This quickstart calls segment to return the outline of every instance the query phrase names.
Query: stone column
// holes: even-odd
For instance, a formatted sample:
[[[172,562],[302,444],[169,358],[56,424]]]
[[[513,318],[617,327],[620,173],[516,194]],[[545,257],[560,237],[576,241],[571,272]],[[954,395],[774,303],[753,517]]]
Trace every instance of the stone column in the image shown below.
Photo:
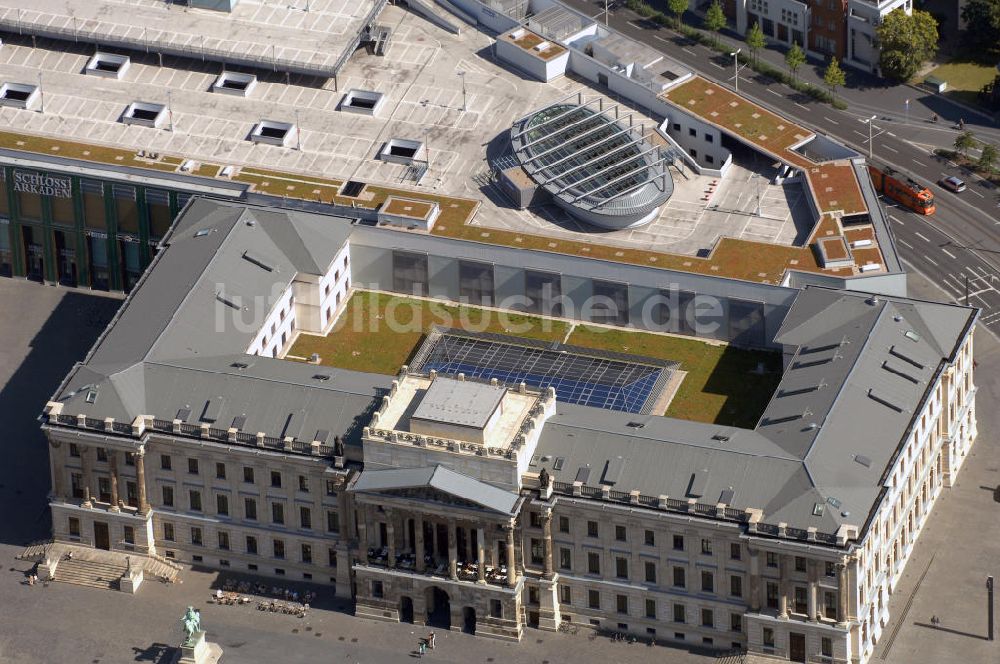
[[[416,571],[420,573],[424,573],[426,569],[424,557],[425,555],[424,532],[424,521],[422,515],[415,518],[415,559]]]
[[[547,579],[551,579],[554,572],[553,568],[552,535],[552,515],[551,510],[546,510],[542,513],[543,535],[544,557],[543,577]]]
[[[511,523],[505,526],[506,536],[507,579],[509,586],[513,587],[516,582],[515,548],[514,539],[514,524]]]
[[[394,568],[396,564],[396,548],[394,523],[395,515],[392,511],[387,509],[385,512],[387,528],[387,567]]]
[[[817,594],[818,574],[818,562],[810,558],[807,563],[808,575],[808,590],[807,594],[808,608],[808,617],[810,621],[814,621],[818,620]]]
[[[120,511],[120,504],[118,486],[118,451],[110,448],[107,451],[109,461],[111,496],[111,502],[110,511]]]
[[[848,600],[849,596],[848,587],[848,570],[845,564],[841,563],[837,565],[838,577],[838,609],[837,618],[838,624],[842,625],[846,623],[848,619]]]
[[[364,503],[356,502],[357,515],[358,533],[360,553],[362,559],[367,565],[368,561],[367,557],[370,546],[368,539],[368,530],[366,521],[367,513],[367,507]]]
[[[477,582],[484,585],[486,582],[485,574],[486,570],[485,551],[485,530],[481,527],[477,529],[477,544],[478,578]]]
[[[779,588],[779,618],[784,619],[788,619],[788,556],[785,554],[780,554],[779,559],[779,571],[780,575]]]
[[[66,502],[65,481],[65,470],[64,461],[61,453],[57,452],[61,447],[61,442],[50,439],[50,466],[52,473],[52,489],[53,499],[59,502]]]
[[[761,586],[760,563],[759,550],[750,549],[750,554],[749,605],[750,611],[759,611],[761,606]]]
[[[144,463],[145,448],[140,448],[135,454],[135,462],[137,482],[137,488],[139,508],[139,514],[143,516],[149,515],[150,507],[147,496]]]
[[[453,580],[457,580],[457,553],[456,530],[456,525],[454,520],[448,520],[448,538],[449,574],[449,578]]]
[[[88,508],[93,506],[91,491],[92,480],[93,476],[92,467],[91,448],[80,445],[80,451],[82,467],[83,499],[82,506]]]

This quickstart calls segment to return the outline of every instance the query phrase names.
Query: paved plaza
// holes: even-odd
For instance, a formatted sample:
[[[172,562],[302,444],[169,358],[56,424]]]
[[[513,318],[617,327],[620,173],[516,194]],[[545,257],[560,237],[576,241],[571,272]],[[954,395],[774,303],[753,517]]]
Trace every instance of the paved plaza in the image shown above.
[[[4,465],[0,468],[0,498],[4,517],[0,522],[0,661],[27,664],[108,664],[122,662],[168,662],[181,635],[179,619],[187,604],[200,608],[211,639],[222,644],[229,662],[265,663],[293,661],[402,662],[416,658],[414,647],[426,628],[361,620],[350,615],[350,606],[323,590],[317,605],[305,619],[258,611],[254,605],[222,606],[207,603],[212,589],[220,580],[217,572],[185,571],[182,584],[147,583],[136,596],[57,583],[29,586],[23,582],[29,564],[14,559],[25,543],[45,537],[49,529],[45,497],[49,484],[44,442],[34,417],[74,360],[81,358],[120,302],[112,298],[0,279],[0,337],[6,341],[0,355],[0,409],[6,425]],[[992,489],[1000,482],[996,410],[980,408],[979,438],[955,488],[943,493],[891,603],[892,621],[876,651],[875,661],[903,664],[994,661],[1000,654],[998,643],[985,641],[985,576],[1000,557],[1000,531]],[[737,661],[645,644],[624,644],[585,634],[548,633],[529,629],[520,645],[438,631],[437,648],[428,658],[448,662],[556,663],[574,661],[704,663]],[[1000,344],[987,333],[977,336],[979,403],[986,406],[1000,397]],[[925,285],[913,284],[915,297],[941,297]],[[931,627],[931,615],[941,618],[940,627]]]

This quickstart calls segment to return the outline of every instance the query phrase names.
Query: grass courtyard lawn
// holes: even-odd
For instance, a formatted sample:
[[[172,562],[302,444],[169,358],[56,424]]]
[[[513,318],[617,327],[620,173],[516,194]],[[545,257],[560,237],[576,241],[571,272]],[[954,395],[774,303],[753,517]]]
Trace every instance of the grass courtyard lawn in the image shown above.
[[[934,77],[945,81],[949,84],[945,94],[965,103],[978,104],[978,93],[984,85],[993,81],[997,74],[996,67],[967,61],[965,62],[951,62],[940,66],[931,71],[927,77]]]
[[[570,345],[603,349],[680,362],[680,369],[687,373],[665,415],[682,419],[751,428],[755,425],[780,380],[781,359],[778,353],[738,349],[725,345],[706,343],[695,339],[579,325],[568,339]],[[755,370],[759,362],[764,362],[768,371],[758,375]]]
[[[470,307],[357,290],[328,336],[301,334],[288,354],[306,358],[315,352],[321,356],[321,364],[352,370],[393,375],[409,360],[426,333],[435,325],[552,341],[562,341],[570,327],[566,322],[513,313]]]

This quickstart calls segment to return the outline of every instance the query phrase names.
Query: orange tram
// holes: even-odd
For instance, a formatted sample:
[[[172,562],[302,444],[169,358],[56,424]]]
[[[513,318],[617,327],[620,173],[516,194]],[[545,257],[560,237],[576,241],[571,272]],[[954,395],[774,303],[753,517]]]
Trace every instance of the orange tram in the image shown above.
[[[876,189],[882,195],[919,214],[932,215],[936,211],[933,193],[926,187],[909,178],[897,173],[889,167],[881,169],[869,164],[869,172]]]

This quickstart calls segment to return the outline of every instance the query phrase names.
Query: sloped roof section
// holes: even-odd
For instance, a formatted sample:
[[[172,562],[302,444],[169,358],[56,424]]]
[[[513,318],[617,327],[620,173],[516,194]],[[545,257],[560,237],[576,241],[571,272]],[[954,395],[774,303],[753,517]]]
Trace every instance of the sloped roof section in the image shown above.
[[[402,468],[363,471],[351,489],[358,492],[379,492],[393,490],[415,488],[432,488],[473,503],[492,511],[513,516],[519,500],[518,494],[511,492],[451,470],[444,466],[438,465],[432,467]]]

